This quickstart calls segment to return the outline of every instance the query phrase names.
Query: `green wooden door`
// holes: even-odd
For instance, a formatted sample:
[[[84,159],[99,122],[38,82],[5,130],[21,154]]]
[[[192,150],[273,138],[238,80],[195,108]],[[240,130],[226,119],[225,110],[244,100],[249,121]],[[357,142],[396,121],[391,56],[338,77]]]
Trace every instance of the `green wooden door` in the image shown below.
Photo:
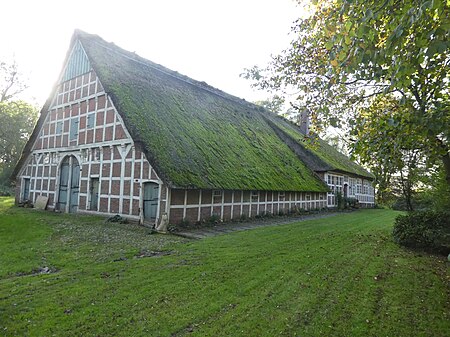
[[[59,188],[58,205],[58,209],[61,211],[65,211],[68,200],[69,178],[70,167],[69,162],[69,157],[66,157],[63,161],[60,168],[60,177]]]
[[[72,164],[71,171],[72,169],[70,188],[70,203],[69,212],[73,213],[77,212],[78,208],[78,200],[80,180],[80,167],[78,162],[75,157],[72,157]]]
[[[144,196],[143,198],[144,220],[149,221],[155,221],[157,216],[157,212],[159,200],[159,184],[150,182],[144,184]]]
[[[58,191],[58,209],[62,211],[76,212],[78,209],[78,197],[79,193],[80,171],[80,167],[77,159],[73,156],[67,156],[62,162],[60,168],[59,193]]]

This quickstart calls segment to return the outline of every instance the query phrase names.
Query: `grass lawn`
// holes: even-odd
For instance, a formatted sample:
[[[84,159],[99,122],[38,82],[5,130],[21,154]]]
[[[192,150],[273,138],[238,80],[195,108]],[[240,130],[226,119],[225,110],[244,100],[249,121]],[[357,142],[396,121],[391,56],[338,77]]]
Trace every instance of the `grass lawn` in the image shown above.
[[[193,241],[173,236],[150,235],[148,229],[133,225],[106,223],[101,218],[50,213],[12,207],[11,198],[0,198],[0,335],[15,336],[307,336],[450,336],[450,299],[448,264],[445,258],[410,252],[396,246],[390,236],[393,220],[398,213],[390,210],[369,210],[282,226],[263,228]]]

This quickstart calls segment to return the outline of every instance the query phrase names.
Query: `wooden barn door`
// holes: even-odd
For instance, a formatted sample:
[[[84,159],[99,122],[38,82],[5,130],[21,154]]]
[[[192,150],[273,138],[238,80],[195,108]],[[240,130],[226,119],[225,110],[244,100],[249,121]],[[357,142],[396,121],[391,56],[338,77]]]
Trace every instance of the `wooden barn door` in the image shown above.
[[[59,188],[58,205],[58,209],[65,212],[68,199],[69,176],[70,168],[69,161],[69,157],[66,157],[63,161],[60,168],[60,177]]]
[[[97,211],[98,209],[99,189],[99,178],[93,178],[91,179],[90,190],[90,210],[92,210]]]
[[[77,160],[74,156],[67,156],[62,162],[60,168],[60,179],[59,183],[58,204],[58,209],[62,211],[72,212],[76,212],[78,208],[78,195],[79,191],[80,169],[79,164]]]
[[[159,185],[156,183],[150,182],[144,184],[143,208],[144,210],[144,221],[154,222],[156,219],[159,200]]]
[[[25,178],[23,181],[23,193],[22,200],[20,201],[25,201],[29,199],[30,184],[30,180],[29,178]]]
[[[71,175],[70,194],[70,203],[69,212],[73,213],[78,211],[78,196],[79,192],[80,176],[80,167],[78,162],[75,157],[72,157]]]

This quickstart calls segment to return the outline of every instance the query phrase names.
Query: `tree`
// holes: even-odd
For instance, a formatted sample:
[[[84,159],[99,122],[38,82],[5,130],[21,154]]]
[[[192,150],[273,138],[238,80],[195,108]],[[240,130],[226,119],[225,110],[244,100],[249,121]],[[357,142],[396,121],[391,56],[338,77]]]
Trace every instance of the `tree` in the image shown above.
[[[35,107],[21,100],[15,100],[17,95],[26,89],[26,86],[20,79],[16,63],[9,65],[4,62],[0,62],[0,185],[7,184],[10,175],[21,154],[21,151],[33,129],[37,118],[37,111]]]
[[[418,150],[424,155],[429,165],[440,161],[445,172],[447,184],[450,185],[450,71],[450,13],[448,1],[442,0],[386,0],[381,2],[373,0],[318,0],[314,2],[312,16],[296,21],[293,31],[295,38],[288,49],[274,58],[265,69],[254,68],[246,70],[246,77],[254,80],[254,86],[279,92],[287,92],[293,87],[298,88],[297,105],[309,111],[318,131],[329,125],[346,127],[353,131],[362,124],[356,122],[368,107],[375,107],[381,100],[395,98],[404,109],[379,127],[395,128],[395,138],[379,137],[376,142],[364,143],[368,147],[376,147],[380,149],[387,145],[400,149]],[[394,151],[378,151],[384,162],[395,161]],[[364,147],[355,145],[356,154]]]
[[[382,203],[387,203],[396,182],[399,186],[401,193],[405,199],[408,210],[413,210],[412,197],[417,186],[421,181],[421,177],[424,177],[427,166],[426,156],[423,150],[427,148],[426,139],[422,137],[410,138],[412,124],[409,119],[411,115],[408,110],[414,108],[402,103],[392,94],[373,97],[370,105],[359,108],[359,114],[354,121],[354,126],[350,135],[357,140],[353,146],[361,161],[368,165],[375,176],[375,181],[377,185],[377,202]]]

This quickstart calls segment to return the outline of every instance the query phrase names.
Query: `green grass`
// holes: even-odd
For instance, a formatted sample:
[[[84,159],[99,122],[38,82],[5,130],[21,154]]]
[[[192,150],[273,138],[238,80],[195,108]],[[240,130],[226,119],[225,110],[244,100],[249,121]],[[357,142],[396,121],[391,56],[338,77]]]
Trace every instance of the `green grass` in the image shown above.
[[[393,220],[398,213],[386,210],[369,210],[282,226],[262,228],[194,241],[188,241],[174,236],[150,235],[147,229],[133,225],[105,223],[103,219],[41,212],[11,207],[11,199],[3,198],[0,202],[0,334],[16,336],[277,336],[447,336],[450,330],[449,279],[445,258],[410,252],[400,248],[392,242],[390,234]],[[138,257],[152,252],[164,252],[151,257]],[[52,273],[38,274],[46,266]]]

